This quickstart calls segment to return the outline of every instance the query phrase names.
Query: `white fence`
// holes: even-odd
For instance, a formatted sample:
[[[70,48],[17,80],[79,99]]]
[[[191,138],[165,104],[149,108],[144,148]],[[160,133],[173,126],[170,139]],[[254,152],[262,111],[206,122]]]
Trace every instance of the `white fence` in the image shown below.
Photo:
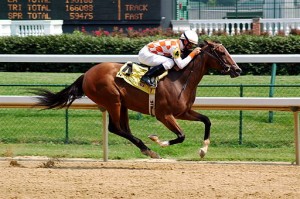
[[[173,27],[173,31],[175,32],[179,32],[187,30],[196,30],[200,32],[203,32],[209,35],[212,35],[214,31],[217,32],[225,32],[229,35],[231,35],[235,34],[234,28],[235,24],[239,24],[236,28],[236,34],[247,30],[251,30],[251,27],[252,19],[237,19],[239,20],[233,19],[211,19],[209,20],[172,20],[171,22]]]
[[[11,20],[0,20],[0,36],[10,36],[11,34]]]
[[[0,36],[32,36],[49,35],[53,35],[62,34],[63,32],[62,30],[63,20],[0,20]]]
[[[253,19],[207,19],[203,20],[171,20],[173,31],[177,32],[191,29],[194,30],[204,31],[206,34],[211,35],[215,31],[225,32],[229,35],[239,34],[245,31],[252,30]],[[32,36],[45,35],[54,35],[63,33],[62,29],[63,21],[61,20],[0,20],[0,36],[8,36],[12,35],[23,36],[34,35]],[[283,34],[288,35],[292,29],[300,29],[300,18],[277,18],[273,19],[258,19],[261,27],[261,32],[266,32],[271,35],[276,35],[280,32],[285,33]]]
[[[203,32],[209,35],[212,35],[214,31],[217,32],[224,32],[229,35],[233,35],[243,33],[241,32],[252,30],[253,19],[208,19],[204,20],[171,20],[172,26],[173,31],[178,32],[189,30],[197,30],[200,32],[205,31]],[[276,35],[280,32],[285,33],[283,34],[288,35],[292,29],[300,29],[300,18],[278,18],[274,19],[258,19],[261,27],[261,32],[266,32],[270,35]]]
[[[112,62],[117,62],[124,63],[127,61],[138,62],[138,55],[65,55],[45,54],[41,55],[31,54],[0,54],[0,62],[18,62],[41,63],[89,63]],[[233,59],[238,63],[300,63],[300,54],[249,54],[245,55],[232,55]]]
[[[205,97],[200,98],[198,96],[193,106],[194,109],[223,110],[276,110],[293,112],[294,118],[295,149],[296,157],[296,164],[300,166],[300,137],[299,122],[300,98],[231,98],[217,97],[213,98]],[[64,62],[68,63],[75,62],[81,63],[98,62],[121,62],[132,61],[137,62],[137,56],[133,55],[2,55],[0,57],[0,62],[50,62],[59,63]],[[233,57],[237,63],[300,63],[300,55],[233,55]],[[31,107],[35,101],[34,97],[24,96],[0,96],[0,108],[18,108]],[[104,161],[108,161],[108,146],[107,113],[103,111],[103,123],[104,121],[103,130],[103,157]],[[71,108],[98,108],[95,104],[87,98],[83,98],[74,102]]]
[[[296,29],[300,30],[300,18],[288,18],[284,19],[279,19],[281,20],[275,19],[260,19],[260,21],[262,28],[262,32],[266,32],[270,34],[268,35],[276,35],[280,32],[285,33],[283,34],[288,35],[292,29]]]

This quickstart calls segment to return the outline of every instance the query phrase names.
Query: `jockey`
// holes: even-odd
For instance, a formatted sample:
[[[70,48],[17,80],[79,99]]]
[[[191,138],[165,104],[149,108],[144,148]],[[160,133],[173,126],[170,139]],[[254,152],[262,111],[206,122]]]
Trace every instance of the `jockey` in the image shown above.
[[[181,35],[179,39],[167,39],[155,41],[152,42],[143,47],[139,52],[138,58],[141,63],[147,65],[151,67],[141,79],[141,82],[153,87],[156,85],[151,80],[151,78],[156,77],[162,74],[166,70],[171,69],[175,64],[181,69],[188,65],[188,64],[195,56],[199,54],[201,49],[200,47],[196,47],[186,58],[182,59],[181,56],[181,52],[192,49],[193,45],[198,45],[198,36],[196,32],[191,30],[187,30]]]

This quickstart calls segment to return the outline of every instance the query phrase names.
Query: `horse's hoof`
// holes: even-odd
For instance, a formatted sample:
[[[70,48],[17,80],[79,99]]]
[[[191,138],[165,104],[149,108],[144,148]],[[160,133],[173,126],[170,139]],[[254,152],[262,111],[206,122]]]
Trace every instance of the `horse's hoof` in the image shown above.
[[[143,153],[143,154],[150,157],[154,159],[161,159],[161,157],[155,152],[151,150],[146,150],[141,152]]]
[[[153,141],[156,142],[160,141],[159,140],[157,135],[149,135],[148,138],[149,138]]]
[[[205,150],[201,148],[199,151],[199,154],[201,158],[205,158],[204,157],[206,154]]]

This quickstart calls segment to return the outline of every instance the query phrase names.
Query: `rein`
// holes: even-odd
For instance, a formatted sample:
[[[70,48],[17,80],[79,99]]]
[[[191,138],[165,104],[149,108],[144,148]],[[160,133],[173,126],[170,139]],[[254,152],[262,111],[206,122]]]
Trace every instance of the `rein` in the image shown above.
[[[216,59],[220,64],[223,68],[222,73],[223,73],[227,72],[228,68],[226,65],[226,64],[220,56],[215,52],[215,48],[209,48],[211,49],[213,53],[209,53],[211,52],[205,50],[205,49],[210,46],[208,45],[203,48],[202,49],[199,55],[200,55],[202,58],[203,54],[207,54],[208,55],[214,59]],[[195,64],[194,59],[192,60],[193,64],[190,70],[190,73],[189,73],[185,82],[182,88],[178,97],[178,99],[180,98],[182,93],[186,88],[189,81],[190,75],[192,74],[193,70]],[[223,44],[218,44],[221,45]]]
[[[192,74],[195,63],[194,61],[195,57],[194,57],[193,61],[192,59],[193,64],[189,74],[188,75],[186,80],[182,88],[178,97],[178,99],[180,98],[182,93],[186,88],[189,81],[190,75]],[[201,51],[199,55],[202,57],[204,53],[206,53],[210,56],[214,58],[218,58],[216,57],[212,54],[208,52],[203,50],[204,51]],[[207,46],[203,48],[203,49],[207,48],[208,44]]]
[[[182,92],[186,89],[189,79],[190,76],[193,71],[194,66],[195,64],[194,59],[192,60],[193,64],[192,67],[190,71],[184,84],[182,88],[178,97],[178,100],[181,96]]]

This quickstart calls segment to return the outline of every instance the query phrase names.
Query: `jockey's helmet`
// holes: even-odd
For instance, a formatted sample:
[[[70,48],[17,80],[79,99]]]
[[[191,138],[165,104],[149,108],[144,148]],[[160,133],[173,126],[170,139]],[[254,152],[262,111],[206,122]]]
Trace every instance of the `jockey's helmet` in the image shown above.
[[[186,40],[190,43],[192,43],[196,45],[198,45],[198,36],[196,32],[192,30],[189,30],[185,31],[185,32],[181,34],[180,39],[182,39]]]

